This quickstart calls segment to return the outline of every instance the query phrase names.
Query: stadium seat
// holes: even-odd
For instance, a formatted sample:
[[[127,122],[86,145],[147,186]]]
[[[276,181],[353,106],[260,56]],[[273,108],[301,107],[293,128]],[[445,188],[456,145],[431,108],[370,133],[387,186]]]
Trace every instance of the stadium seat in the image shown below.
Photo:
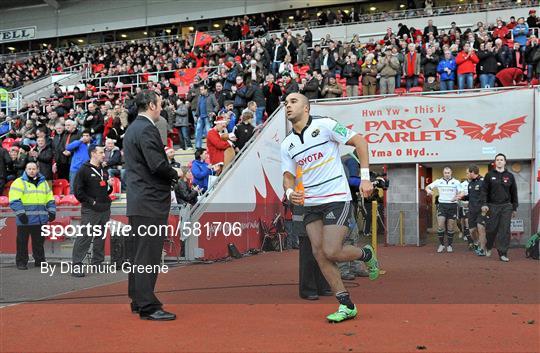
[[[121,193],[121,180],[117,177],[113,177],[111,178],[112,182],[112,186],[113,190],[112,189],[112,194],[117,194]]]
[[[423,88],[421,87],[415,86],[417,87],[411,87],[409,91],[409,93],[416,93],[423,92]]]
[[[57,180],[53,180],[53,195],[65,195],[66,193],[66,186],[69,194],[69,184],[68,180],[64,179],[55,179]]]
[[[9,198],[6,196],[0,196],[0,207],[9,207]]]
[[[401,95],[406,93],[406,89],[404,88],[396,88],[394,92],[396,94]]]
[[[168,137],[167,140],[167,147],[173,148],[174,146],[173,141],[172,139]]]
[[[64,206],[76,206],[80,205],[80,203],[76,198],[75,196],[70,194],[71,195],[66,195],[59,201],[59,205]]]

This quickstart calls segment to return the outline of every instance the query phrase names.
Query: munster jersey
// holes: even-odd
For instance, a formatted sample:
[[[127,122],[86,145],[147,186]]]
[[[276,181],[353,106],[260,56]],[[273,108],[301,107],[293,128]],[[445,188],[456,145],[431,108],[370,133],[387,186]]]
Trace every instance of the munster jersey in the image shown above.
[[[356,134],[354,132],[331,118],[315,116],[310,116],[307,124],[300,134],[293,129],[281,144],[282,173],[288,172],[295,176],[297,165],[301,168],[303,173],[302,180],[304,187],[304,206],[312,206],[334,202],[343,202],[352,200],[350,190],[340,157],[340,144],[344,144]]]

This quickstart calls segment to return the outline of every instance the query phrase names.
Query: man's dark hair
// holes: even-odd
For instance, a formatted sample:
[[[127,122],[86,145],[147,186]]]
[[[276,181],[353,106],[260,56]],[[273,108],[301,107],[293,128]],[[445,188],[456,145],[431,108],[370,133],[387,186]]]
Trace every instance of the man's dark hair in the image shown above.
[[[479,169],[477,165],[471,164],[468,168],[469,173],[473,173],[478,175],[479,173]]]
[[[152,103],[157,106],[158,99],[158,95],[156,92],[145,89],[136,95],[135,99],[135,103],[137,107],[139,113],[143,112],[148,110],[149,108],[150,103]]]
[[[502,156],[504,159],[506,163],[507,159],[506,155],[502,153],[499,153],[495,156],[494,161],[498,158],[496,157]]]
[[[99,146],[95,144],[90,144],[88,147],[88,152],[90,159],[92,154],[92,153],[97,150],[97,149]]]
[[[201,158],[202,154],[207,150],[203,148],[200,148],[195,151],[195,159],[199,161],[201,160]]]
[[[82,130],[81,136],[85,134],[87,134],[91,136],[91,134],[90,130],[84,130],[83,132]]]
[[[230,100],[226,100],[224,103],[224,107],[229,106],[227,105],[233,104],[234,106],[234,101]]]

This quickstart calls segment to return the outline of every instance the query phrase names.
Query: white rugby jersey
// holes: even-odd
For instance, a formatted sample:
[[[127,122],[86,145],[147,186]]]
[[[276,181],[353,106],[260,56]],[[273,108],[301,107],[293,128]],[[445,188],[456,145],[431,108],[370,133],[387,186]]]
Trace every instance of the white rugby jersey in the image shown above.
[[[303,175],[302,179],[305,193],[304,206],[311,206],[335,202],[349,201],[352,199],[347,179],[341,161],[339,145],[345,143],[356,134],[356,133],[329,117],[310,116],[308,123],[300,134],[296,133],[293,128],[281,144],[282,173],[288,172],[296,176],[296,166],[301,167]]]
[[[433,189],[437,189],[439,193],[439,203],[455,203],[458,201],[453,200],[461,191],[461,184],[458,180],[453,178],[448,180],[444,179],[445,178],[440,178],[428,185],[428,188]]]

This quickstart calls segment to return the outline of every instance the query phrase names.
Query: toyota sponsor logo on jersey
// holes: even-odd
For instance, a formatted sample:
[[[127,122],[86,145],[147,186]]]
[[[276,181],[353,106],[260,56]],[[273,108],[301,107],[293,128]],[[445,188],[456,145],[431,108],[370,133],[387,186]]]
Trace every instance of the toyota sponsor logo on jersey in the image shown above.
[[[324,156],[322,152],[316,152],[301,159],[297,162],[298,164],[298,165],[302,166],[306,164],[307,163],[309,163],[322,159]]]

